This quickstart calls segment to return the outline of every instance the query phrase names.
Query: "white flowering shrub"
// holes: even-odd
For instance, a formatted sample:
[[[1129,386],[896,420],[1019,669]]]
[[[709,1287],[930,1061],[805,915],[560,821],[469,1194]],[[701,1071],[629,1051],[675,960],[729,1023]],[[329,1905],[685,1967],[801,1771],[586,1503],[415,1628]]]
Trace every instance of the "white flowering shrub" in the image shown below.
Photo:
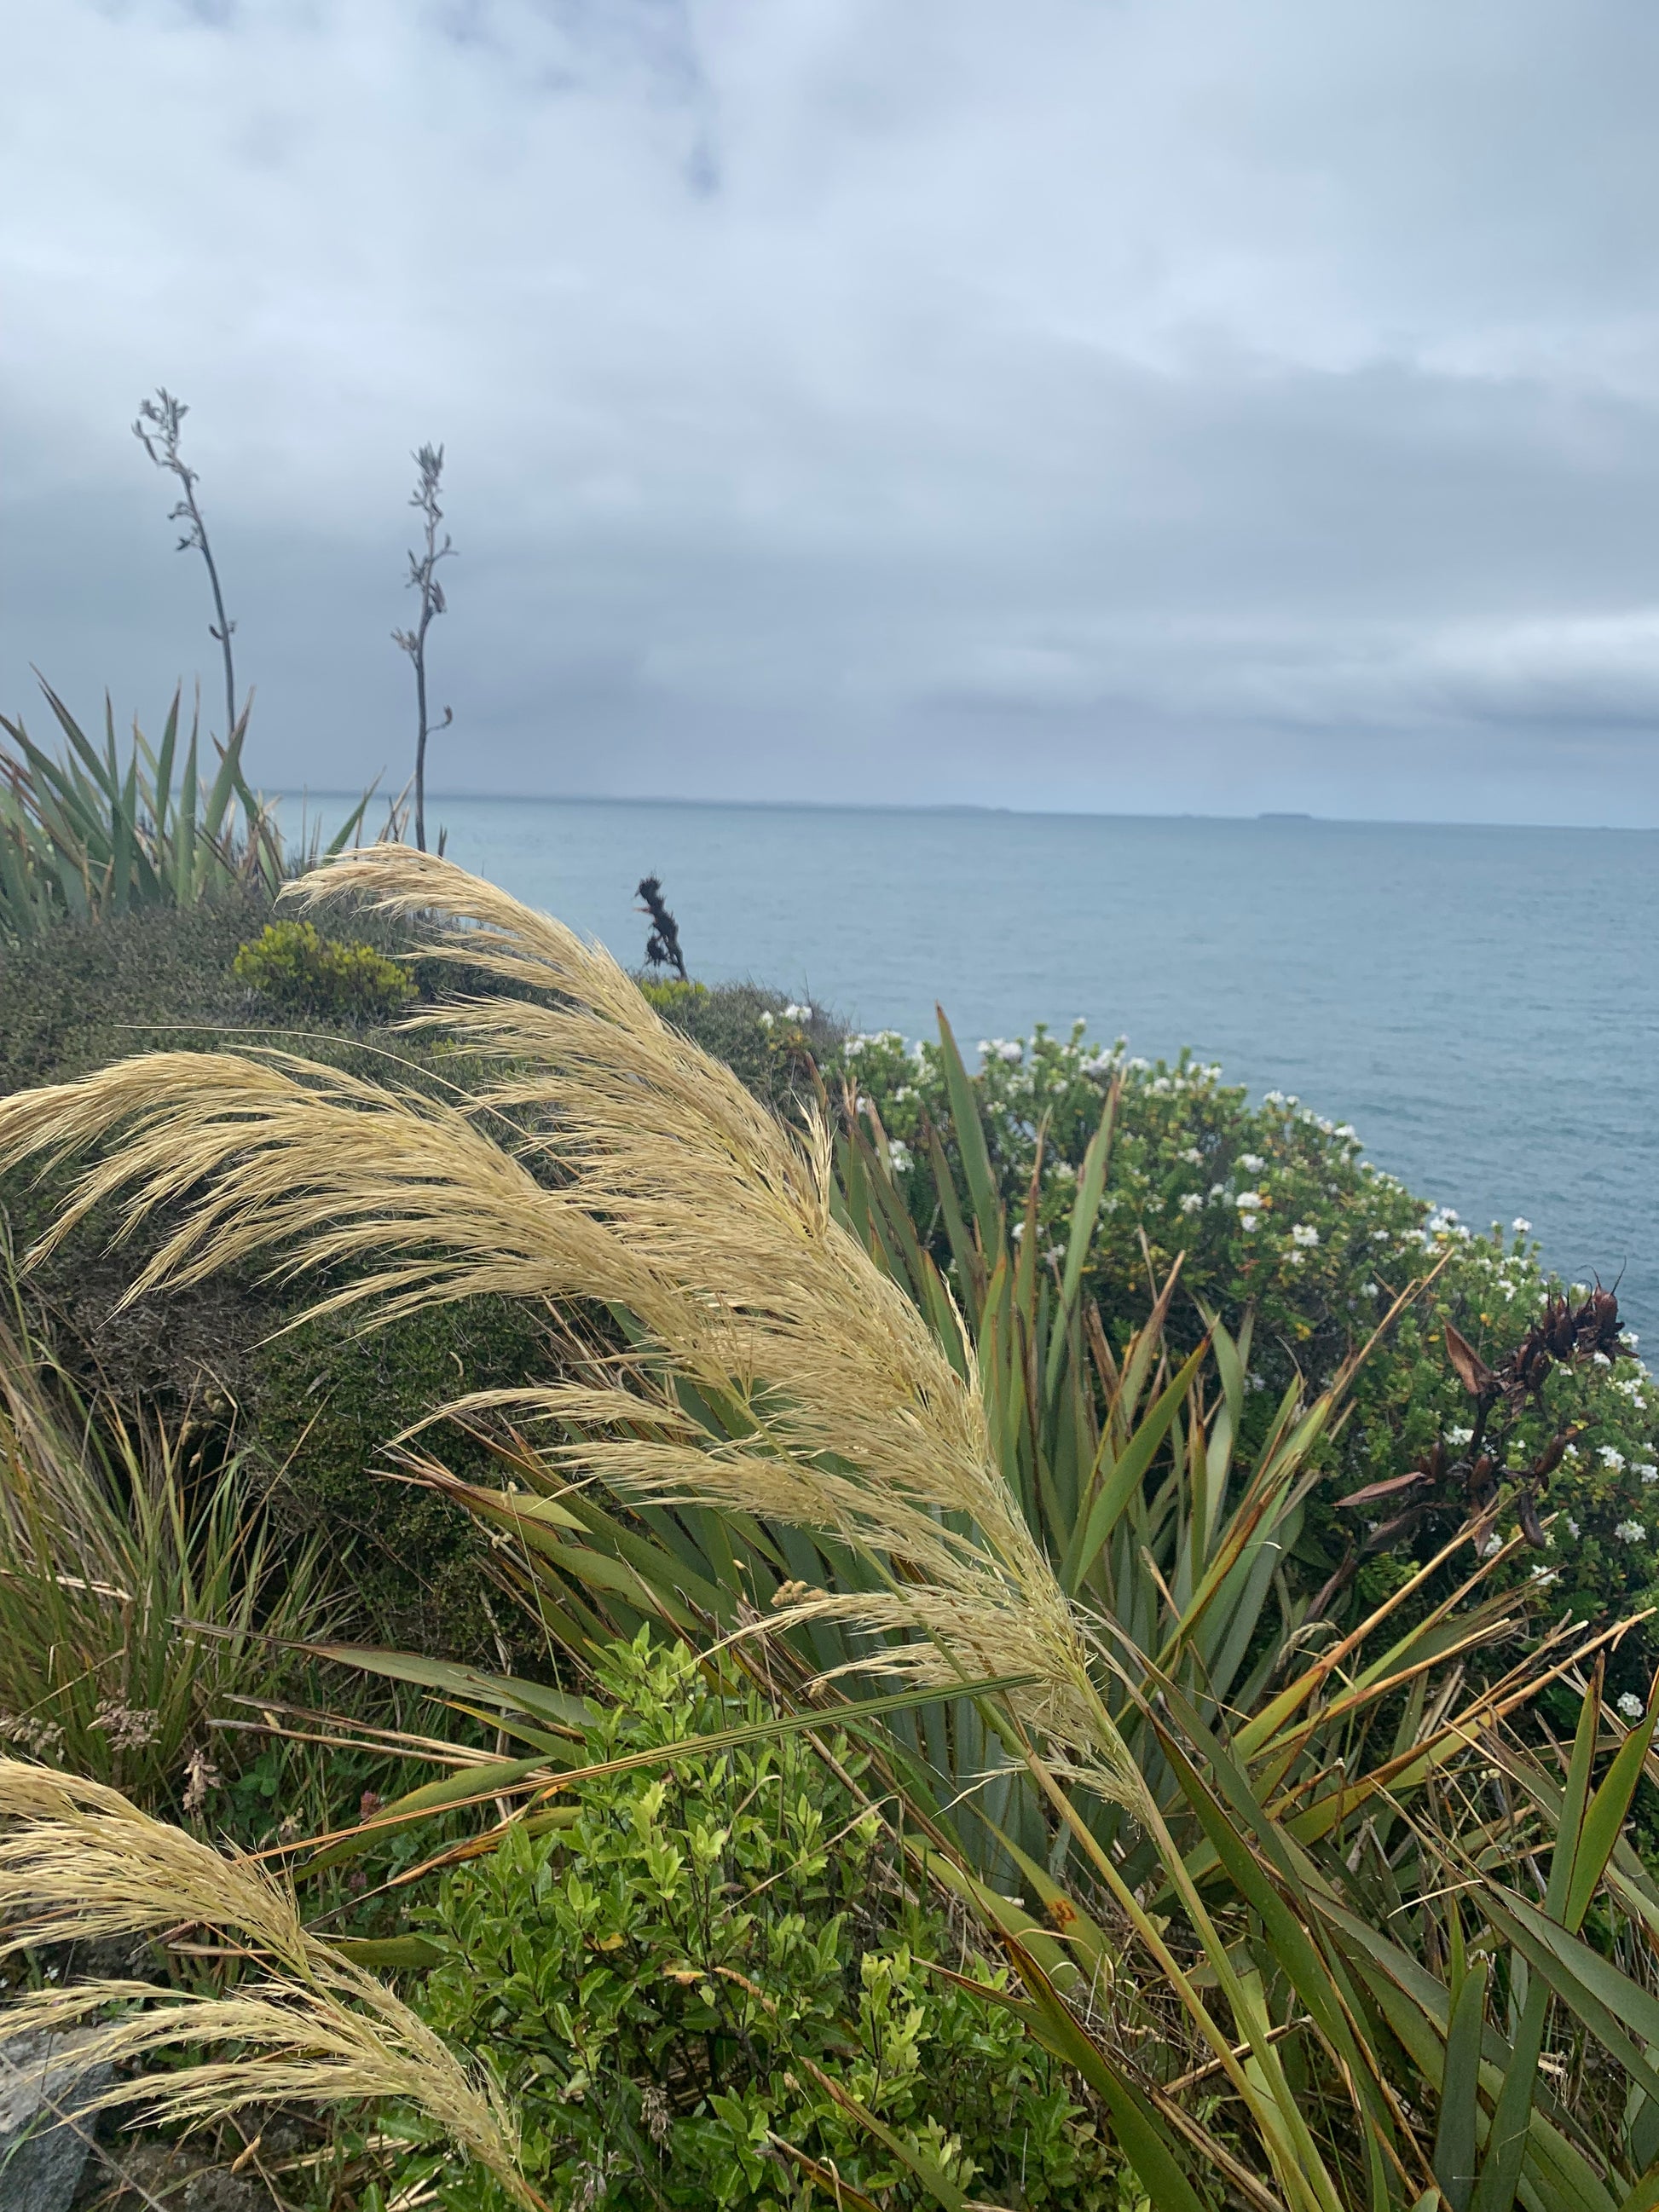
[[[974,1081],[994,1161],[1011,1210],[1023,1212],[1042,1139],[1035,1231],[1046,1255],[1065,1244],[1079,1172],[1114,1074],[1122,1080],[1121,1114],[1089,1267],[1089,1281],[1115,1340],[1123,1340],[1149,1310],[1151,1285],[1182,1254],[1182,1296],[1170,1321],[1177,1342],[1201,1334],[1200,1303],[1214,1305],[1231,1328],[1255,1312],[1251,1382],[1266,1413],[1297,1370],[1317,1387],[1370,1335],[1401,1290],[1443,1261],[1433,1285],[1396,1322],[1360,1375],[1349,1420],[1330,1448],[1334,1483],[1305,1522],[1299,1567],[1316,1583],[1340,1561],[1357,1519],[1335,1507],[1338,1497],[1419,1463],[1440,1443],[1449,1459],[1469,1437],[1470,1403],[1447,1358],[1443,1331],[1449,1320],[1494,1367],[1535,1320],[1553,1285],[1523,1219],[1480,1236],[1364,1160],[1357,1133],[1274,1092],[1255,1105],[1211,1062],[1145,1060],[1091,1042],[1081,1021],[1062,1039],[1038,1026],[1027,1039],[982,1041]],[[1659,1600],[1659,1394],[1628,1336],[1619,1351],[1558,1366],[1506,1431],[1507,1468],[1518,1471],[1566,1427],[1580,1426],[1538,1501],[1547,1542],[1511,1570],[1549,1604],[1589,1616]],[[848,1036],[828,1079],[843,1075],[861,1111],[872,1112],[890,1141],[892,1166],[921,1225],[940,1229],[929,1133],[950,1131],[943,1048],[887,1032]],[[1375,1600],[1414,1569],[1414,1553],[1406,1547],[1366,1561],[1355,1580],[1358,1598]],[[1641,1660],[1632,1641],[1619,1669],[1634,1679]]]

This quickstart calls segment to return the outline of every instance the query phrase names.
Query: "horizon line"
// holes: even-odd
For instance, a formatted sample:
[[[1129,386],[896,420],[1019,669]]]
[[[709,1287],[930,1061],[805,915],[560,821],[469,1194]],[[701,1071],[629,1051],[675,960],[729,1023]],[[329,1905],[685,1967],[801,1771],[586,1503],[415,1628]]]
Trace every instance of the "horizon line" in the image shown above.
[[[1659,823],[1497,820],[1479,817],[1428,817],[1407,816],[1320,814],[1301,810],[1273,809],[1228,812],[1026,806],[992,801],[865,801],[838,799],[702,797],[671,794],[449,791],[428,793],[428,803],[576,806],[674,807],[689,809],[834,813],[1011,816],[1030,819],[1139,822],[1200,822],[1232,824],[1356,828],[1464,829],[1653,835]],[[355,805],[364,796],[362,788],[276,787],[268,795],[279,799],[338,800]]]

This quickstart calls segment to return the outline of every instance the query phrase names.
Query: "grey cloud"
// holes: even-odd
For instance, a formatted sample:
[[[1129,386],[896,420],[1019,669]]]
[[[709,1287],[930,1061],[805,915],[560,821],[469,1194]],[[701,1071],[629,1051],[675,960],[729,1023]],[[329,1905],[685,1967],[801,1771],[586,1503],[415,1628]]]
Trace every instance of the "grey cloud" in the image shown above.
[[[458,728],[436,770],[456,788],[969,799],[993,803],[1659,820],[1659,329],[1650,210],[1659,191],[1659,17],[1605,0],[1237,6],[1232,0],[1036,0],[1015,19],[993,1],[486,0],[419,9],[390,0],[276,0],[262,8],[64,0],[21,17],[2,115],[0,702],[26,699],[32,659],[78,695],[154,710],[179,670],[211,672],[200,576],[169,551],[166,491],[125,432],[139,394],[163,378],[194,404],[186,432],[226,573],[270,781],[356,784],[407,747],[406,670],[386,634],[400,620],[410,447],[443,439],[457,562],[433,662]]]

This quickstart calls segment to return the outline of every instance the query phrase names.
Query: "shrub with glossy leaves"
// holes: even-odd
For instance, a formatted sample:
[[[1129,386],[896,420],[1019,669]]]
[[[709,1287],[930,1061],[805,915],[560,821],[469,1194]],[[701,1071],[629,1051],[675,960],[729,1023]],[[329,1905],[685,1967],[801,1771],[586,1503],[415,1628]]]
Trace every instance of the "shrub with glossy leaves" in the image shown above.
[[[386,1021],[416,994],[416,985],[405,969],[368,945],[326,937],[310,922],[283,920],[268,925],[258,939],[242,946],[232,964],[235,979],[285,1012],[334,1022],[349,1021],[367,1025]]]
[[[938,1912],[905,1889],[882,1820],[853,1796],[802,1737],[795,1735],[578,1784],[553,1826],[451,1873],[431,1916],[430,1936],[445,1954],[417,2000],[430,2021],[463,2046],[489,2054],[520,2114],[527,2178],[553,2203],[638,2212],[662,2206],[805,2208],[832,2177],[892,2208],[933,2202],[909,2161],[928,2162],[971,2197],[1011,2207],[1118,2207],[1121,2169],[1058,2068],[1008,2014],[927,1970],[929,1958],[992,1980]],[[616,1701],[591,1730],[586,1749],[593,1763],[763,1717],[763,1706],[688,1653],[652,1646],[646,1632],[611,1651],[605,1686]],[[431,2175],[457,2212],[506,2212],[499,2184],[431,2157],[411,2159],[404,2185]],[[860,1757],[842,1741],[831,1747],[843,1771],[857,1773]]]

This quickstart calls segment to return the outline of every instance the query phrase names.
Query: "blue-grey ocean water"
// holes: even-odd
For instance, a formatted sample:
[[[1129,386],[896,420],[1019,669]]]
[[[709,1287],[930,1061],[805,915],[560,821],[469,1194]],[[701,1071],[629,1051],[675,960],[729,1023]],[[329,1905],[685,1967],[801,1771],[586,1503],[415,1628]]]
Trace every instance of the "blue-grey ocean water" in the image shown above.
[[[451,857],[601,939],[631,964],[642,956],[646,930],[632,894],[643,872],[660,874],[694,973],[710,980],[750,975],[823,1003],[863,1026],[925,1033],[940,1000],[964,1046],[1085,1015],[1103,1042],[1126,1032],[1133,1051],[1157,1058],[1188,1043],[1255,1093],[1274,1086],[1359,1129],[1369,1157],[1479,1229],[1522,1216],[1568,1279],[1615,1279],[1633,1326],[1659,1328],[1659,1208],[1654,1119],[1659,1082],[1659,833],[1584,830],[639,803],[444,799],[429,811],[447,827]]]

